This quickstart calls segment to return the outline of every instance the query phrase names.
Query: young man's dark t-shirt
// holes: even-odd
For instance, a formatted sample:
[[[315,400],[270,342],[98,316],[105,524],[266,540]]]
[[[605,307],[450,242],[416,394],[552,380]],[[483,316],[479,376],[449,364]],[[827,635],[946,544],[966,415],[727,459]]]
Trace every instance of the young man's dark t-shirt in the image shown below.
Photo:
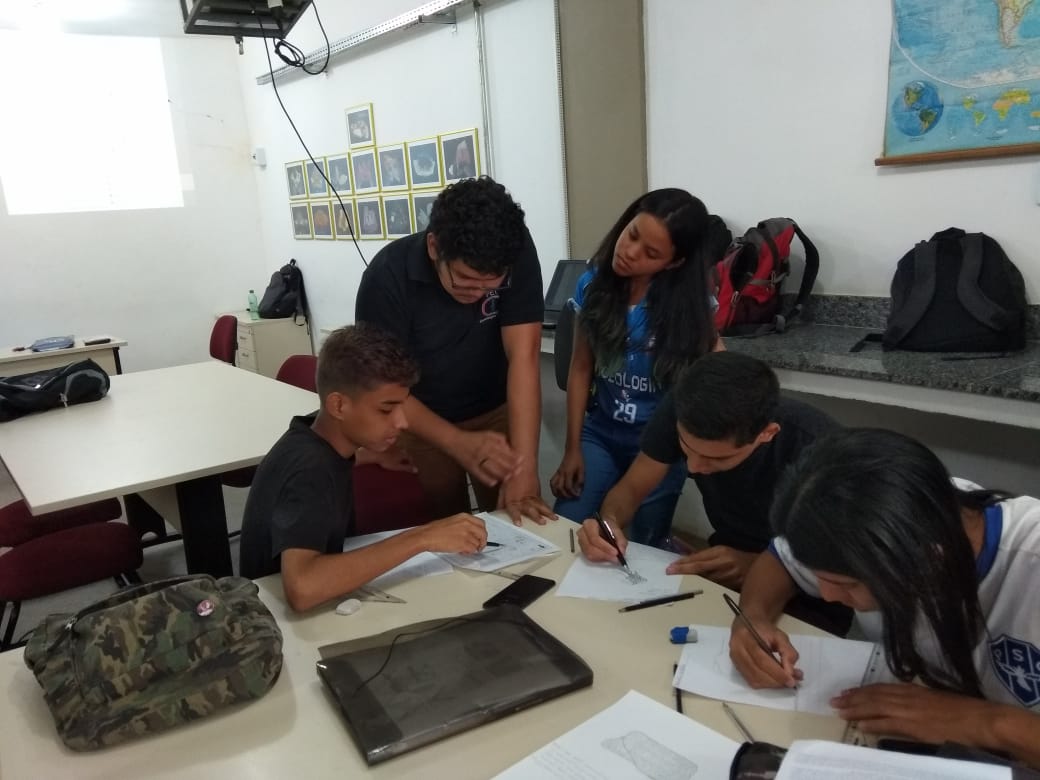
[[[769,511],[778,479],[789,464],[796,460],[802,450],[820,436],[839,426],[831,417],[809,405],[792,399],[781,398],[771,420],[780,425],[780,430],[771,441],[760,445],[746,460],[731,470],[709,474],[691,475],[702,495],[706,516],[715,530],[708,542],[713,545],[724,545],[748,552],[760,552],[766,548],[773,535],[769,525]],[[658,462],[671,464],[684,458],[679,441],[674,401],[670,393],[660,404],[643,431],[640,451]]]
[[[439,416],[453,423],[471,419],[501,406],[506,400],[507,361],[501,337],[501,327],[542,321],[544,305],[540,266],[533,241],[525,229],[525,248],[508,274],[508,289],[489,293],[473,304],[460,304],[444,289],[427,249],[425,232],[398,239],[377,253],[362,276],[356,300],[356,321],[376,323],[397,336],[420,365],[420,380],[412,389],[414,396]]]
[[[311,429],[316,415],[294,417],[287,432],[283,434],[260,464],[254,477],[245,508],[240,544],[240,575],[252,579],[280,572],[280,554],[287,549],[299,548],[325,553],[342,553],[344,539],[352,532],[352,488],[353,458],[343,458],[330,444]]]

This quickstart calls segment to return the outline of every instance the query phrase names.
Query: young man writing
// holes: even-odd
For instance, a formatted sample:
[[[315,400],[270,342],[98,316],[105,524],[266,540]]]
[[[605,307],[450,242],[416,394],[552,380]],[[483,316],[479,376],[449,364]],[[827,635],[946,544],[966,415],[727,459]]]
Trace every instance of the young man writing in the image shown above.
[[[555,516],[541,498],[537,462],[541,407],[539,358],[543,300],[539,262],[521,210],[502,185],[487,177],[463,180],[446,188],[435,200],[427,231],[399,239],[380,251],[363,274],[356,301],[356,321],[376,323],[398,336],[418,362],[422,376],[403,406],[411,429],[400,441],[415,467],[436,515],[464,511],[470,507],[465,474],[471,474],[477,502],[481,509],[505,508],[516,524],[524,514],[540,523]]]
[[[318,359],[317,386],[321,407],[313,416],[296,417],[259,466],[247,500],[242,528],[239,566],[241,575],[252,579],[281,571],[287,601],[294,610],[303,611],[352,591],[420,552],[476,553],[487,542],[485,525],[472,515],[459,514],[414,528],[362,549],[343,553],[343,541],[351,532],[352,500],[352,468],[357,450],[362,447],[377,453],[390,448],[407,425],[404,405],[417,378],[417,367],[394,337],[374,326],[359,325],[336,330],[326,338]]]
[[[744,354],[726,351],[706,354],[684,372],[668,398],[664,399],[644,431],[639,455],[619,482],[605,497],[599,513],[614,527],[622,552],[626,544],[622,530],[646,496],[661,482],[672,463],[685,458],[689,474],[701,492],[706,515],[713,528],[707,549],[687,555],[669,566],[669,574],[696,574],[738,590],[753,561],[770,542],[769,510],[778,478],[810,442],[838,425],[832,418],[804,403],[780,397],[777,377],[765,363]],[[591,560],[616,560],[616,550],[601,537],[595,520],[586,520],[578,534],[583,552]]]

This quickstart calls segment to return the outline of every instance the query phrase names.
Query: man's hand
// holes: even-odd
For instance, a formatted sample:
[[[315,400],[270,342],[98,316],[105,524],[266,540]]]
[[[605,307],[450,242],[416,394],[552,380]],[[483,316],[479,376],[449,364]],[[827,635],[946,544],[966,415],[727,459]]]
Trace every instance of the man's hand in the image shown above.
[[[389,471],[399,471],[415,473],[417,470],[409,455],[402,449],[395,444],[383,451],[378,452],[365,448],[358,449],[356,455],[356,463],[360,465],[374,463]]]
[[[556,515],[552,510],[541,498],[538,477],[531,468],[522,465],[515,474],[505,480],[500,489],[498,499],[498,508],[507,511],[514,525],[521,525],[523,516],[527,516],[539,525],[544,525],[549,520],[556,520]]]
[[[416,530],[421,539],[425,550],[430,552],[474,554],[486,547],[487,533],[485,525],[481,520],[468,513],[459,513],[452,516],[428,523]]]
[[[576,535],[583,554],[589,561],[598,562],[602,561],[617,562],[618,558],[617,551],[611,543],[602,537],[599,525],[595,519],[586,519],[582,524]],[[623,554],[628,546],[627,540],[617,523],[611,518],[604,517],[604,520],[612,529],[619,548]]]
[[[730,657],[734,665],[753,689],[795,687],[804,674],[795,665],[799,657],[787,634],[772,624],[763,621],[753,622],[758,633],[775,654],[781,656],[779,665],[775,655],[765,652],[741,620],[737,619],[732,623],[729,650]]]
[[[759,554],[745,552],[723,545],[716,545],[680,558],[667,566],[666,573],[672,575],[699,575],[725,586],[739,591],[749,568],[757,558]]]
[[[566,452],[557,470],[550,479],[550,487],[554,495],[561,498],[576,498],[581,495],[584,479],[584,462],[580,449],[572,452]]]
[[[467,432],[459,431],[453,448],[450,453],[465,470],[485,484],[491,486],[496,485],[512,476],[521,467],[522,459],[513,449],[504,435],[490,431]]]
[[[994,740],[986,738],[985,732],[995,719],[994,711],[999,705],[962,695],[930,689],[907,683],[876,684],[844,691],[830,701],[843,719],[857,722],[860,729],[869,733],[885,734],[931,743],[950,741],[981,747],[992,746]]]

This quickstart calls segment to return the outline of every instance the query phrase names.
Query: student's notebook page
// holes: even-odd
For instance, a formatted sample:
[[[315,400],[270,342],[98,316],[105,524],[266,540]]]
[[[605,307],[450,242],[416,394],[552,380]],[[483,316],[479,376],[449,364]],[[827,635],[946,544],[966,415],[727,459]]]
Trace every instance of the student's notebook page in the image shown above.
[[[590,562],[582,556],[577,556],[557,589],[556,595],[590,599],[624,602],[636,602],[678,593],[682,580],[681,576],[667,575],[664,570],[672,562],[678,559],[679,555],[636,543],[629,543],[625,553],[626,561],[639,578],[631,579],[617,562]]]
[[[484,521],[487,532],[487,542],[499,545],[486,547],[476,555],[440,554],[441,558],[455,567],[485,572],[493,571],[519,563],[560,552],[560,547],[520,527],[486,513],[474,515]]]
[[[685,716],[635,691],[631,691],[617,702],[498,775],[499,780],[677,780],[728,778],[731,763],[738,747],[737,743]]]
[[[796,689],[752,689],[731,662],[728,647],[730,632],[728,628],[697,625],[698,643],[684,645],[673,684],[678,688],[711,698],[784,710],[833,715],[834,711],[828,701],[843,690],[861,686],[875,646],[868,642],[821,636],[791,635],[790,640],[799,653],[798,667],[805,675]]]
[[[453,572],[453,567],[433,553],[422,552],[375,578],[367,584],[378,589],[386,589],[415,578],[447,574]],[[347,552],[363,548],[396,535],[407,529],[401,529],[347,538],[342,549]]]
[[[783,760],[775,780],[821,780],[840,776],[843,780],[1009,780],[1013,776],[1010,768],[974,762],[915,755],[822,741],[794,741]]]

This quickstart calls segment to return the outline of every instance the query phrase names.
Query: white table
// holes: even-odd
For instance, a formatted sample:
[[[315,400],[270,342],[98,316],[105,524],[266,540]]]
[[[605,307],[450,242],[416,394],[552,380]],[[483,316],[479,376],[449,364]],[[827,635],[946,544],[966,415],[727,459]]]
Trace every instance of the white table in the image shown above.
[[[0,425],[0,456],[34,515],[105,498],[141,493],[176,524],[178,514],[189,571],[226,575],[232,572],[224,506],[219,473],[257,464],[286,429],[293,415],[311,413],[319,405],[315,393],[216,361],[112,376],[110,393],[100,401],[30,415]]]
[[[592,686],[367,769],[315,670],[319,646],[372,634],[422,620],[471,612],[510,582],[496,575],[457,573],[412,581],[392,589],[406,604],[366,602],[355,616],[337,616],[329,605],[302,616],[292,615],[285,604],[279,576],[260,580],[261,595],[280,623],[284,637],[284,667],[274,688],[263,699],[159,735],[95,753],[77,755],[61,746],[38,687],[17,650],[0,655],[0,688],[7,704],[0,709],[0,775],[6,780],[26,777],[71,778],[314,778],[488,778],[608,706],[632,688],[673,707],[672,668],[681,648],[668,642],[668,628],[693,622],[729,625],[731,617],[721,598],[722,587],[696,577],[686,577],[682,589],[703,588],[706,593],[691,600],[619,615],[616,603],[544,596],[527,608],[528,614],[586,660],[595,673]],[[734,705],[740,716],[756,738],[784,745],[801,738],[841,739],[845,723],[835,718]],[[740,736],[717,702],[684,693],[685,713],[739,742]],[[538,574],[560,581],[573,559],[567,541],[568,520],[547,525],[541,533],[565,550],[536,569]],[[789,631],[819,634],[816,629],[785,617],[781,624]],[[514,571],[530,571],[532,564],[520,564]]]
[[[119,349],[127,345],[127,341],[116,337],[101,335],[88,340],[108,338],[107,343],[87,345],[83,339],[76,339],[73,346],[67,349],[33,352],[27,348],[16,348],[10,347],[0,349],[0,376],[9,376],[34,372],[62,366],[80,360],[93,359],[109,374],[122,374]]]

